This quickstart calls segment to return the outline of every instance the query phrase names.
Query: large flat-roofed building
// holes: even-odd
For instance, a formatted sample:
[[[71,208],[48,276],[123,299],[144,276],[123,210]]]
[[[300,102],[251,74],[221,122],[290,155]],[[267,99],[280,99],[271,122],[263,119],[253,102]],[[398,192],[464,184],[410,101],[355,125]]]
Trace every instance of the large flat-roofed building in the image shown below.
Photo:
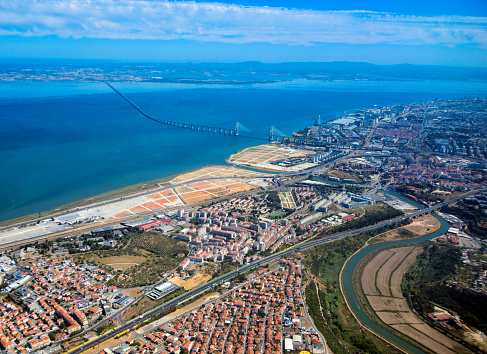
[[[293,344],[293,340],[290,338],[285,338],[284,343],[284,350],[287,351],[293,351],[294,349]]]
[[[153,290],[147,294],[148,297],[153,300],[157,300],[179,288],[178,286],[173,283],[169,281],[166,282],[155,286]]]

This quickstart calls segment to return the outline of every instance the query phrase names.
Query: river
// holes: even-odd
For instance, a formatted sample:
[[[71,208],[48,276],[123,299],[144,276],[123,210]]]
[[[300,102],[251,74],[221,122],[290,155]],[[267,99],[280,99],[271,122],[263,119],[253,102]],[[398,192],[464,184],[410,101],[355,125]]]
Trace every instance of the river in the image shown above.
[[[423,351],[376,324],[365,312],[362,308],[353,287],[353,274],[356,267],[365,256],[378,249],[386,246],[416,243],[426,241],[443,234],[448,231],[449,225],[444,219],[436,215],[433,216],[441,222],[442,227],[438,231],[420,238],[400,241],[394,241],[377,244],[367,247],[353,256],[348,262],[343,272],[342,279],[343,288],[350,306],[352,310],[362,323],[376,333],[395,344],[411,353],[424,353]],[[403,201],[422,209],[420,205],[404,197],[394,194],[397,197]]]

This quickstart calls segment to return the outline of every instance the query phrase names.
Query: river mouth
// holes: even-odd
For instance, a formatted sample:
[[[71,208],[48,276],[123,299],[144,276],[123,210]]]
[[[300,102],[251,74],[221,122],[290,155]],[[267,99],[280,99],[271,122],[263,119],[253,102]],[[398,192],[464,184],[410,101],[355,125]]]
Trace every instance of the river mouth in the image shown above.
[[[361,323],[382,337],[409,352],[420,354],[425,352],[420,349],[407,342],[391,332],[375,323],[366,313],[361,306],[353,286],[353,274],[356,268],[363,258],[378,249],[383,247],[404,245],[423,242],[439,236],[447,232],[450,226],[442,217],[432,214],[441,224],[441,228],[437,231],[428,235],[413,239],[398,241],[390,241],[369,246],[357,253],[348,260],[342,273],[342,288],[348,300],[349,306]],[[423,207],[409,199],[395,193],[386,192],[397,197],[401,200],[419,208],[423,210]]]

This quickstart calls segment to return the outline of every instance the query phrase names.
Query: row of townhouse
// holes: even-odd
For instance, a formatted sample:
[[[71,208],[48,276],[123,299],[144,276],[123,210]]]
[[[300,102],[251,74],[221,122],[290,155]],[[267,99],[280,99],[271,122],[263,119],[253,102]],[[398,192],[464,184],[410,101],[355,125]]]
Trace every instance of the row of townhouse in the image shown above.
[[[50,340],[48,336],[49,332],[59,329],[52,320],[46,314],[41,314],[26,312],[20,307],[3,301],[0,305],[1,318],[0,316],[0,347],[4,350],[12,350],[19,353],[25,352],[25,344],[31,350],[50,344]]]
[[[225,298],[215,303],[210,303],[188,314],[175,319],[171,324],[163,325],[156,331],[147,333],[144,338],[162,347],[166,353],[175,353],[183,349],[195,354],[204,353],[234,353],[249,354],[257,352],[262,353],[282,353],[284,338],[284,320],[289,317],[293,324],[292,329],[286,329],[286,336],[289,330],[300,331],[300,310],[294,308],[302,301],[300,289],[301,264],[294,261],[287,261],[281,260],[281,269],[268,273],[263,269],[256,270],[248,282]],[[312,339],[295,341],[296,348],[311,349]],[[321,344],[317,336],[313,339],[315,345]],[[287,287],[292,287],[291,295],[287,296]],[[290,332],[295,335],[300,332]]]

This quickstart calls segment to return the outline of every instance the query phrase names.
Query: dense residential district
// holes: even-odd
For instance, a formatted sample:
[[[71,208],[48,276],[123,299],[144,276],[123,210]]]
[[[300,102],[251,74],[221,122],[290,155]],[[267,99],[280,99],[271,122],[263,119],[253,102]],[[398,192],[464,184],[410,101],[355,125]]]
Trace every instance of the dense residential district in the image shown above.
[[[433,233],[436,218],[427,215],[410,221],[406,216],[419,210],[446,202],[438,213],[449,225],[443,233],[420,245],[426,252],[415,268],[415,291],[420,292],[421,275],[418,270],[429,266],[425,260],[444,251],[455,265],[438,287],[487,297],[486,216],[487,99],[463,99],[427,102],[355,111],[341,118],[324,123],[317,117],[314,125],[277,141],[271,135],[269,144],[248,148],[229,157],[230,166],[211,166],[180,175],[167,182],[151,185],[133,195],[118,195],[111,200],[97,200],[73,209],[60,209],[38,219],[14,221],[0,229],[0,273],[2,293],[0,300],[0,347],[3,353],[61,353],[81,348],[91,353],[280,353],[294,352],[327,353],[341,350],[328,344],[334,337],[317,325],[325,318],[316,318],[316,311],[308,311],[305,287],[322,275],[304,266],[316,261],[298,247],[306,242],[365,228],[386,220],[403,217],[395,227],[411,228],[397,235],[423,237],[421,226]],[[418,308],[413,304],[433,329],[441,321],[443,328],[469,348],[485,348],[485,317],[476,321],[460,305],[450,310],[446,304]],[[210,280],[250,264],[257,266],[175,305],[154,317],[91,348],[89,343],[192,289],[197,289]],[[344,336],[337,343],[352,351],[365,350],[358,341],[348,345]],[[265,257],[295,246],[296,253],[269,260]],[[386,235],[393,226],[388,226],[367,237]],[[480,343],[466,340],[468,331],[480,337]],[[335,298],[326,295],[326,307]],[[452,319],[455,329],[442,319]],[[312,289],[320,300],[318,288]],[[256,170],[244,169],[236,166],[252,167]]]

